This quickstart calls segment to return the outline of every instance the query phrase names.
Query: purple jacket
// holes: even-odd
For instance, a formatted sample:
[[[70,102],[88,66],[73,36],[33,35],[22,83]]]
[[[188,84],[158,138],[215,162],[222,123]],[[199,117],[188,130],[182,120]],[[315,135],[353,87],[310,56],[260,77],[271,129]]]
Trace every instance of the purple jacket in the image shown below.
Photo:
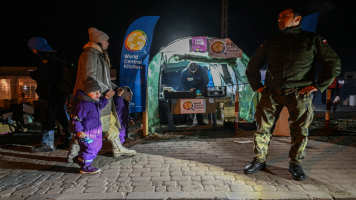
[[[120,124],[122,129],[127,128],[128,124],[129,121],[133,119],[131,117],[129,114],[129,105],[130,103],[125,100],[120,96],[115,95],[113,98],[114,98],[115,107],[118,117]]]
[[[98,128],[101,127],[101,123],[100,119],[101,115],[100,110],[104,108],[108,103],[108,99],[104,97],[99,97],[101,98],[97,101],[96,101],[83,93],[82,90],[77,90],[77,91],[73,97],[74,106],[73,106],[71,114],[71,118],[69,123],[71,127],[71,132],[75,132],[75,133],[83,131],[85,132],[89,132]]]

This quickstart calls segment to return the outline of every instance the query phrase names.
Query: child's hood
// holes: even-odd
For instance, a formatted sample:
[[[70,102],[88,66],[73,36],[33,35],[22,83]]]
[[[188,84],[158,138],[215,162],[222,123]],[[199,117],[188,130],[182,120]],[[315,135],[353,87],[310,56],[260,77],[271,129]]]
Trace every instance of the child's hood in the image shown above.
[[[74,93],[73,100],[77,101],[76,100],[80,101],[85,100],[89,102],[97,102],[101,101],[99,99],[95,100],[88,96],[89,95],[83,94],[85,93],[81,90],[79,88],[75,94]]]

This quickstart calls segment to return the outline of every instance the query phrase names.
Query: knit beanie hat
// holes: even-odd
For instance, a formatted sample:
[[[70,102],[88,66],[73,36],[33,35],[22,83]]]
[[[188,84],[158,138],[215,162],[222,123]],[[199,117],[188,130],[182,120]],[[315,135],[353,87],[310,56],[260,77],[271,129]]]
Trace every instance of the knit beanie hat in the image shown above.
[[[89,40],[92,42],[97,43],[102,41],[110,39],[109,38],[109,36],[105,33],[93,27],[90,27],[88,30],[89,36]]]
[[[133,95],[132,91],[128,86],[124,86],[123,88],[124,92],[121,96],[122,98],[126,98],[128,96]]]
[[[40,37],[33,37],[28,40],[28,45],[29,47],[40,51],[41,52],[51,51],[52,49],[47,43],[47,42],[44,38]]]
[[[198,68],[198,64],[194,62],[190,62],[192,63],[189,63],[188,67],[190,71],[196,71]]]
[[[102,88],[98,82],[99,81],[97,81],[93,78],[92,77],[88,77],[86,82],[83,87],[83,91],[86,95],[87,94],[91,92],[94,92],[99,90],[101,93],[102,89]]]

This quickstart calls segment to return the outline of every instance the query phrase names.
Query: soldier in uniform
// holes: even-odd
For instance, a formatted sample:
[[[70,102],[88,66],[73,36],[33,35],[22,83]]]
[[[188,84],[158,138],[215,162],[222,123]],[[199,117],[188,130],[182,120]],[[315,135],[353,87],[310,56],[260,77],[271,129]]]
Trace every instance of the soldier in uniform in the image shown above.
[[[253,161],[245,167],[244,173],[249,174],[255,173],[259,170],[266,168],[266,159],[268,152],[268,147],[277,121],[282,108],[286,106],[290,115],[289,119],[291,139],[291,148],[289,154],[290,159],[289,164],[289,170],[294,180],[303,180],[306,178],[301,165],[302,161],[305,156],[305,150],[308,138],[308,127],[312,121],[314,106],[311,100],[311,93],[315,91],[324,91],[341,71],[340,59],[325,39],[315,33],[302,31],[300,23],[302,18],[297,9],[287,9],[279,14],[278,25],[281,33],[269,39],[263,43],[251,59],[247,67],[246,72],[247,77],[253,90],[262,94],[260,102],[255,113],[255,117],[258,127],[254,135],[254,154]],[[315,66],[313,63],[315,59],[319,61],[323,68],[316,81],[315,79]],[[266,64],[264,63],[268,63],[265,85],[261,83],[260,69]]]

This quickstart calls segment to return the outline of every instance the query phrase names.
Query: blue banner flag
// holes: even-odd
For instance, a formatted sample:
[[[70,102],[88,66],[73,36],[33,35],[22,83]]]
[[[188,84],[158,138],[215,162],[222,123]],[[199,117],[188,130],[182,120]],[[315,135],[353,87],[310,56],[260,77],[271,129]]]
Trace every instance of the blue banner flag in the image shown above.
[[[303,18],[301,23],[302,27],[302,30],[312,32],[314,32],[315,34],[316,30],[317,24],[319,13],[319,12],[315,13],[314,13]]]
[[[147,70],[149,59],[150,52],[153,36],[155,26],[160,16],[146,16],[138,19],[131,24],[126,33],[124,43],[122,49],[120,67],[120,72],[119,87],[126,86],[131,88],[133,94],[130,106],[130,113],[141,112],[145,111],[146,94],[147,74]]]

